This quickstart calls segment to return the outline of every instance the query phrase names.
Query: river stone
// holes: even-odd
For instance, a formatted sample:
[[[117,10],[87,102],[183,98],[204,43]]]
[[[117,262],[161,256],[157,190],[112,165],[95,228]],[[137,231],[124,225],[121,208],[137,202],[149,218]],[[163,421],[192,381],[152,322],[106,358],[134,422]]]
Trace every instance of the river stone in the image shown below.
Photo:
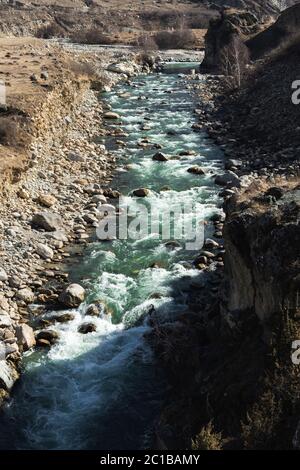
[[[65,323],[71,321],[75,319],[75,315],[71,313],[62,313],[60,314],[56,314],[50,317],[50,320],[56,321],[59,323]]]
[[[154,156],[153,154],[152,160],[157,161],[163,162],[168,161],[168,157],[163,153],[161,152],[157,152]]]
[[[8,340],[10,341],[8,342],[4,342],[0,341],[0,360],[4,360],[11,354],[18,353],[19,351],[18,345],[15,343],[15,339],[13,338]]]
[[[104,113],[104,118],[107,119],[120,119],[120,115],[117,113],[111,111]]]
[[[215,184],[222,186],[235,187],[239,188],[241,185],[241,181],[239,177],[233,172],[231,171],[227,171],[227,172],[221,175],[217,175],[215,179]]]
[[[60,336],[58,332],[54,330],[42,330],[37,333],[36,338],[37,343],[40,344],[40,340],[45,340],[51,344],[51,345],[56,343],[58,340]]]
[[[205,241],[204,247],[205,246],[207,248],[217,248],[219,247],[219,243],[212,239],[208,238]]]
[[[96,325],[90,322],[86,322],[79,326],[78,331],[79,333],[86,334],[93,332],[95,332],[97,329]]]
[[[59,302],[66,306],[71,308],[76,307],[77,307],[84,301],[85,295],[85,291],[83,287],[78,284],[71,284],[63,291],[59,297]]]
[[[227,170],[231,170],[235,168],[238,168],[242,166],[242,162],[241,160],[233,159],[228,159],[225,163],[225,169]]]
[[[197,153],[195,151],[191,150],[183,150],[185,151],[181,151],[179,154],[179,156],[195,156]]]
[[[6,297],[1,293],[0,294],[0,309],[5,310],[3,311],[8,311],[10,307],[9,304],[9,303]]]
[[[36,250],[35,248],[36,253],[44,259],[50,259],[50,260],[54,257],[54,253],[52,249],[47,245],[39,243],[36,247]]]
[[[22,324],[18,326],[17,326],[15,331],[16,331],[17,342],[19,346],[19,347],[23,349],[23,351],[26,351],[30,349],[35,346],[36,342],[33,329],[28,325],[26,324]]]
[[[18,377],[18,375],[16,371],[9,362],[8,362],[4,360],[0,360],[0,386],[9,391],[11,390],[14,384]]]
[[[26,303],[31,303],[34,301],[35,297],[34,293],[33,292],[30,288],[23,288],[18,291],[16,295],[17,299],[25,302]]]
[[[64,231],[62,230],[56,230],[56,231],[48,233],[45,234],[45,237],[53,239],[57,241],[60,241],[66,243],[68,242],[68,238]]]
[[[135,71],[133,64],[129,63],[122,62],[118,63],[114,63],[110,64],[107,68],[107,71],[112,72],[119,74],[124,74],[128,76],[130,76],[134,75]]]
[[[61,229],[63,224],[62,222],[62,218],[57,214],[50,212],[45,212],[47,211],[43,212],[37,213],[33,216],[32,223],[35,227],[43,229],[46,231],[50,232],[54,232]]]
[[[5,312],[1,310],[0,311],[0,328],[6,328],[11,326],[12,325],[12,321],[9,315]]]
[[[0,268],[0,281],[6,281],[8,280],[8,276],[6,272],[3,268]]]
[[[95,195],[91,198],[90,202],[92,203],[101,204],[99,203],[104,204],[108,201],[107,200],[106,196],[102,195]]]
[[[169,249],[174,250],[178,248],[181,248],[182,247],[180,243],[175,240],[170,240],[172,241],[169,241],[165,243],[165,247],[167,247]]]
[[[200,256],[204,256],[210,259],[215,258],[216,255],[213,253],[212,252],[203,250],[200,255]]]
[[[40,347],[45,347],[50,348],[51,346],[51,345],[50,341],[41,338],[37,340],[37,345]]]
[[[38,198],[38,203],[45,207],[49,208],[53,206],[57,201],[55,197],[51,195],[45,194],[41,194]]]
[[[72,162],[85,162],[85,158],[81,155],[77,153],[71,152],[70,152],[67,157],[68,160]]]
[[[187,171],[192,174],[200,175],[204,175],[205,173],[205,172],[201,167],[196,165],[197,166],[190,167]]]
[[[150,190],[145,188],[140,188],[135,190],[131,193],[135,196],[138,197],[146,197],[150,194]]]
[[[94,304],[90,304],[85,313],[86,316],[94,316],[99,317],[100,315],[100,310],[98,306],[99,305]]]

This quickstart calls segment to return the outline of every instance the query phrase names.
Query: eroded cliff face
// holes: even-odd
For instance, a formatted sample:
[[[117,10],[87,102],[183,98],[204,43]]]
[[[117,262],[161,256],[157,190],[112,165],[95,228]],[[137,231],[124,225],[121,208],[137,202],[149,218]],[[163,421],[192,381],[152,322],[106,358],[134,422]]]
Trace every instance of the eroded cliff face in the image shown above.
[[[299,249],[300,245],[299,219],[300,215],[300,184],[290,182],[282,186],[266,187],[263,183],[251,185],[244,193],[231,199],[226,208],[228,216],[224,231],[226,251],[225,269],[226,299],[224,312],[229,322],[234,325],[236,321],[241,321],[245,313],[253,311],[262,323],[266,324],[274,314],[281,312],[286,308],[293,310],[297,309],[297,295],[300,285],[299,271],[300,263]]]

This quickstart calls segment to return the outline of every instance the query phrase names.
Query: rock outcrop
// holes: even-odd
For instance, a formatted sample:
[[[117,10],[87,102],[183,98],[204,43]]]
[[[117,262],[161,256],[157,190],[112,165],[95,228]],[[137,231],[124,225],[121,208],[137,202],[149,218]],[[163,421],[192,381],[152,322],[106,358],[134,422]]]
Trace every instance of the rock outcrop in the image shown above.
[[[205,37],[205,57],[201,67],[204,71],[218,71],[220,68],[222,49],[230,43],[235,35],[237,35],[245,39],[250,36],[258,32],[260,26],[258,18],[252,13],[246,11],[242,12],[233,11],[229,10],[221,11],[221,16],[216,19],[212,19]]]
[[[274,315],[280,313],[284,308],[297,309],[297,296],[300,286],[300,232],[299,228],[300,212],[300,185],[292,183],[286,187],[264,187],[264,184],[253,183],[244,193],[231,198],[227,206],[228,217],[225,226],[224,232],[226,251],[225,261],[226,279],[226,310],[230,322],[241,321],[244,315],[252,311],[264,325]]]

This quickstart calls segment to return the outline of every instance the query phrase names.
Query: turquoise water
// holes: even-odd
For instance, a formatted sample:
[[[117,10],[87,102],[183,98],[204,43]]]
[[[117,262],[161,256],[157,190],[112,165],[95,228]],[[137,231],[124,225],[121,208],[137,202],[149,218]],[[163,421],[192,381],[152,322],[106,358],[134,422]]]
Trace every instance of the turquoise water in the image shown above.
[[[180,239],[180,246],[172,250],[164,245],[166,240],[157,239],[151,233],[140,240],[117,240],[110,242],[101,242],[97,240],[88,247],[73,277],[87,288],[88,299],[78,310],[74,310],[75,319],[67,324],[56,324],[54,328],[60,332],[60,341],[47,354],[39,352],[28,353],[24,359],[24,374],[16,388],[12,401],[1,418],[2,434],[0,448],[35,449],[141,449],[149,445],[149,437],[165,395],[166,386],[163,374],[143,336],[149,331],[146,314],[151,309],[155,309],[158,321],[163,322],[171,321],[186,310],[191,286],[202,282],[202,274],[190,264],[197,253],[185,249],[185,241]],[[106,144],[118,157],[118,166],[113,186],[121,191],[127,204],[134,210],[139,201],[131,196],[132,189],[144,187],[151,191],[144,204],[155,207],[157,216],[177,204],[193,202],[202,219],[208,220],[213,213],[221,211],[217,188],[213,184],[212,175],[222,167],[222,152],[202,133],[193,132],[191,126],[195,121],[193,97],[182,79],[176,74],[153,75],[137,78],[131,86],[122,84],[104,98],[121,117],[121,128],[127,133],[128,137],[106,137]],[[163,152],[173,157],[167,162],[154,162],[151,157],[158,150],[140,148],[137,142],[146,137],[153,144],[161,144]],[[111,315],[104,318],[84,317],[88,304],[96,300],[104,301]],[[83,319],[94,321],[98,331],[82,336],[77,330]],[[188,173],[187,168],[197,164],[206,169],[206,175],[199,176]],[[187,150],[194,151],[195,155],[178,157],[179,153]],[[127,143],[127,148],[120,148],[115,142],[121,139]],[[150,130],[141,130],[141,124],[148,124]],[[120,125],[110,121],[109,128]],[[210,235],[210,229],[207,225],[206,235]],[[173,227],[180,221],[174,220]]]

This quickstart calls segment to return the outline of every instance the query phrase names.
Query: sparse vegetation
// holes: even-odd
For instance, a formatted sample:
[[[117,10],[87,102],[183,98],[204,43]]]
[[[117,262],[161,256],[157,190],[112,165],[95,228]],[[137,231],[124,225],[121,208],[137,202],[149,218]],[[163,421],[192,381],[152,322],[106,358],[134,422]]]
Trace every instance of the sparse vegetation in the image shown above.
[[[159,49],[175,49],[188,48],[194,45],[196,40],[194,34],[192,30],[184,29],[173,31],[163,31],[159,32],[154,35],[154,39]]]
[[[223,445],[222,444],[222,434],[215,431],[212,422],[209,422],[207,426],[203,427],[197,435],[192,441],[192,447],[191,445],[192,450],[222,450]]]
[[[221,67],[221,71],[225,78],[226,85],[230,88],[237,89],[235,88],[240,88],[245,77],[247,72],[247,66],[249,62],[250,58],[249,51],[247,47],[242,40],[238,35],[234,35],[228,45],[224,46],[221,51],[220,56]]]
[[[56,37],[65,37],[66,33],[64,29],[59,25],[57,23],[53,22],[54,23],[49,24],[38,29],[36,33],[36,37],[44,39],[50,39]]]
[[[167,49],[177,49],[192,48],[196,42],[196,38],[192,30],[186,29],[180,29],[173,31],[160,31],[155,33],[151,35],[144,35],[137,39],[136,45],[143,48],[147,48],[148,50]]]
[[[76,43],[96,45],[115,44],[116,40],[113,36],[105,33],[100,30],[101,29],[96,28],[92,28],[88,30],[82,30],[78,32],[73,33],[70,37],[71,41]]]

